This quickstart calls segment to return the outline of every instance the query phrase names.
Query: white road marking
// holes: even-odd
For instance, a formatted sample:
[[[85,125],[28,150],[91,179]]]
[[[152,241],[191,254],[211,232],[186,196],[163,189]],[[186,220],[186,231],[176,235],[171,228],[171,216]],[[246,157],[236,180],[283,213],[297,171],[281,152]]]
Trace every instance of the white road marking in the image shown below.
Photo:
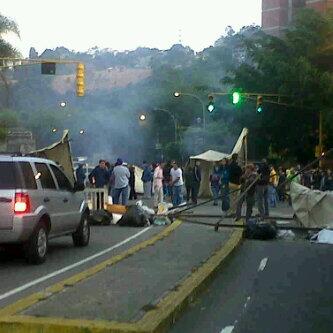
[[[263,271],[265,269],[268,259],[267,257],[262,259],[258,268],[258,271]]]
[[[223,328],[220,333],[232,333],[232,332],[234,328],[234,326],[228,326],[224,328]]]
[[[26,284],[0,295],[0,300],[2,300],[21,292],[29,288],[47,280],[68,271],[79,266],[84,264],[105,254],[125,244],[138,237],[153,227],[148,227],[128,238],[118,243],[95,254],[77,262],[54,272],[41,277]]]

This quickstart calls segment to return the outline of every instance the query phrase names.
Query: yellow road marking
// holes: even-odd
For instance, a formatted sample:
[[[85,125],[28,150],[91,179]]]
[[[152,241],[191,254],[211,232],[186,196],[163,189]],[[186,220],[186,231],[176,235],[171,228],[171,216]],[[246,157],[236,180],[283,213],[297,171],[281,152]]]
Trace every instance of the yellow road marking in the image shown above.
[[[154,309],[147,312],[142,319],[134,323],[125,323],[112,321],[51,318],[46,317],[40,318],[31,316],[17,315],[13,315],[48,297],[64,289],[67,285],[71,285],[95,274],[108,266],[112,265],[142,249],[153,244],[159,240],[167,236],[182,223],[180,221],[176,221],[162,232],[152,238],[137,245],[121,254],[85,271],[52,286],[43,291],[30,296],[7,307],[0,312],[0,333],[86,333],[156,333],[165,332],[174,322],[187,305],[204,286],[208,283],[227,256],[241,243],[243,230],[234,230],[227,243],[218,250],[200,267],[194,272],[182,283],[159,302]]]

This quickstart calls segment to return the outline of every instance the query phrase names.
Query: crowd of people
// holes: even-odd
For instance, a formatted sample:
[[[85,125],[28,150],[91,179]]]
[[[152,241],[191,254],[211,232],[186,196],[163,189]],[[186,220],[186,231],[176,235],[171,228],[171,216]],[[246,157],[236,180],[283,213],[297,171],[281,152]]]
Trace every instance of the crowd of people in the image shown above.
[[[255,202],[262,220],[269,215],[269,208],[277,206],[277,202],[290,201],[289,188],[291,182],[296,182],[313,189],[328,191],[333,191],[333,176],[330,168],[324,171],[319,169],[301,172],[301,166],[285,169],[280,166],[277,170],[264,159],[260,163],[248,164],[243,168],[238,164],[238,154],[233,154],[230,161],[225,158],[221,162],[216,162],[209,177],[210,185],[213,196],[213,205],[218,205],[221,199],[223,214],[234,215],[237,221],[241,216],[243,204],[246,204],[246,218],[250,219]],[[180,206],[184,200],[197,204],[199,190],[201,182],[201,170],[199,161],[191,161],[183,168],[175,161],[167,163],[161,162],[153,164],[144,161],[142,167],[143,199],[153,199],[154,207],[166,200],[170,200],[174,206]],[[135,187],[135,166],[126,164],[119,157],[114,165],[104,160],[100,160],[98,165],[93,170],[88,177],[91,185],[97,188],[107,187],[113,199],[113,203],[127,205],[129,200],[138,199]],[[77,181],[84,183],[86,177],[81,166],[76,171]]]

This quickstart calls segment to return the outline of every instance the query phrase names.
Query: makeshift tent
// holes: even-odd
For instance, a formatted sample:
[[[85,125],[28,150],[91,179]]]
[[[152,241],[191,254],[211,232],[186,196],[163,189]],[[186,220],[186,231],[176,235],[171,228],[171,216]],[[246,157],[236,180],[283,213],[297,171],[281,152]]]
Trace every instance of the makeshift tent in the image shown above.
[[[69,131],[64,129],[63,135],[60,141],[42,149],[31,152],[29,154],[43,158],[49,159],[54,161],[61,166],[62,169],[73,185],[75,180],[75,179],[70,145],[69,138]]]
[[[333,227],[333,192],[331,191],[325,192],[317,190],[312,190],[306,187],[294,182],[292,182],[290,186],[290,193],[292,202],[292,206],[295,213],[300,222],[306,227]]]
[[[224,158],[230,158],[232,154],[237,153],[239,156],[239,160],[242,165],[247,164],[247,141],[248,129],[244,128],[241,133],[231,153],[226,153],[209,150],[201,154],[194,156],[190,156],[190,163],[193,163],[195,161],[200,161],[201,177],[202,178],[199,191],[199,197],[211,197],[212,195],[209,177],[212,171],[215,162],[220,162]]]

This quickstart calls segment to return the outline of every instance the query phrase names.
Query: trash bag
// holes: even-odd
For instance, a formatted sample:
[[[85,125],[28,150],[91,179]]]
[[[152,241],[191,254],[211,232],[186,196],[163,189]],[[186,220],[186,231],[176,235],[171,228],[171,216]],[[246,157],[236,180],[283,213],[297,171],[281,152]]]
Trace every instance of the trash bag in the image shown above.
[[[275,225],[271,223],[267,222],[259,222],[257,219],[253,218],[247,221],[245,229],[245,237],[250,239],[267,240],[271,239],[275,239],[277,235],[277,229]]]
[[[112,214],[109,214],[107,211],[103,210],[96,210],[91,213],[89,217],[89,223],[93,225],[110,225],[112,221]]]
[[[118,224],[120,226],[142,227],[143,227],[150,224],[148,217],[137,205],[135,205],[133,206],[128,207],[127,211],[122,217],[119,221]]]

